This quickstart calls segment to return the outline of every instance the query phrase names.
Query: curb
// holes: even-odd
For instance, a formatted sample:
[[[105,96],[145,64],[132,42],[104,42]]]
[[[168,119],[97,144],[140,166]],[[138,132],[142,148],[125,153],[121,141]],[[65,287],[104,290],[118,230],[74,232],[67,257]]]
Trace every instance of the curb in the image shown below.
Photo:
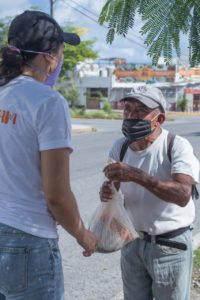
[[[90,132],[94,132],[98,130],[94,127],[87,125],[83,125],[73,124],[72,127],[72,132],[75,133],[79,133]]]
[[[197,112],[178,112],[174,111],[176,112],[172,111],[166,111],[166,115],[182,116],[200,116],[200,112],[199,111]]]

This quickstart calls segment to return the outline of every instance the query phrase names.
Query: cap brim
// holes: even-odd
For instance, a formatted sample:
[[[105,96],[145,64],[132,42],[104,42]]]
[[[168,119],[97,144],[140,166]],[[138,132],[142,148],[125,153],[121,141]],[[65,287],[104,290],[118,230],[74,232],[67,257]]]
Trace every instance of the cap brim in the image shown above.
[[[153,109],[159,107],[160,105],[155,101],[154,100],[147,97],[136,94],[128,96],[127,96],[119,101],[125,101],[129,99],[129,100],[131,99],[140,101],[142,103],[149,108]]]
[[[77,34],[73,33],[63,32],[63,41],[68,44],[72,45],[76,45],[80,44],[80,38]]]

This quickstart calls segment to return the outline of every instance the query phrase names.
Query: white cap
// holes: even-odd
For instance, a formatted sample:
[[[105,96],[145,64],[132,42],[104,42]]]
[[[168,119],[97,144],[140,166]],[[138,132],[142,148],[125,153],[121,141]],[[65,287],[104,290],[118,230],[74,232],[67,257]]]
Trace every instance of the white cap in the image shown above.
[[[166,108],[166,102],[164,97],[160,89],[153,87],[152,86],[143,84],[136,87],[132,88],[132,90],[123,97],[120,101],[124,101],[127,99],[128,99],[132,98],[141,102],[148,107],[152,109],[159,107],[165,112]]]

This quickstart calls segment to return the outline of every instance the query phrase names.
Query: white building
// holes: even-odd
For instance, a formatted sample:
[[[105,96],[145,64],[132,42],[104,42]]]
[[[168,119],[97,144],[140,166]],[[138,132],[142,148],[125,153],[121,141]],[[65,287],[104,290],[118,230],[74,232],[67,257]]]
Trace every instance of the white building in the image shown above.
[[[133,86],[137,85],[141,85],[141,82],[121,82],[117,81],[114,74],[115,66],[107,64],[103,66],[101,65],[95,64],[92,62],[87,62],[78,64],[75,74],[75,78],[80,95],[80,104],[88,108],[101,108],[101,101],[106,99],[114,103],[121,99],[126,93],[130,91]],[[178,101],[185,95],[188,101],[187,108],[188,111],[193,111],[194,107],[194,101],[196,101],[195,108],[196,106],[196,110],[200,110],[200,92],[198,99],[197,94],[191,92],[194,88],[198,91],[200,91],[200,79],[196,78],[193,80],[189,80],[185,81],[177,75],[175,78],[175,82],[159,82],[151,83],[152,86],[155,86],[161,89],[165,97],[167,104],[167,110],[175,110]],[[196,95],[195,97],[192,95]]]

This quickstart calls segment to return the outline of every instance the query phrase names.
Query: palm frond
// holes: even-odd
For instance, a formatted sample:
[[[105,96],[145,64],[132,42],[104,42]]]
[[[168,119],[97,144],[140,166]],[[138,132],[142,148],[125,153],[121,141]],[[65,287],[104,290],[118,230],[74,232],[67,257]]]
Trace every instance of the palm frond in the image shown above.
[[[104,6],[102,10],[98,21],[101,25],[105,23],[106,22],[108,22],[108,28],[107,41],[108,43],[112,43],[114,39],[116,33],[119,35],[125,36],[127,33],[129,28],[132,28],[134,24],[135,11],[139,5],[140,0],[108,0]]]
[[[193,16],[191,24],[190,37],[189,35],[190,52],[190,56],[189,58],[191,66],[195,66],[196,64],[200,62],[200,8],[198,3],[198,6],[194,8],[193,12]]]
[[[189,34],[190,63],[194,65],[200,62],[200,0],[108,0],[104,6],[99,18],[100,25],[108,21],[108,27],[107,42],[111,44],[116,35],[116,34],[126,36],[128,32],[129,28],[133,28],[136,13],[138,12],[140,15],[144,24],[141,29],[141,34],[145,36],[145,43],[149,49],[148,54],[152,59],[154,64],[156,64],[160,56],[164,55],[165,60],[168,64],[172,57],[173,50],[175,49],[177,56],[181,56],[180,39],[180,33]]]
[[[111,16],[110,15],[109,8],[110,8],[110,4],[112,1],[113,0],[108,0],[104,6],[103,7],[100,15],[98,21],[101,26],[103,23],[108,21],[107,17]]]

